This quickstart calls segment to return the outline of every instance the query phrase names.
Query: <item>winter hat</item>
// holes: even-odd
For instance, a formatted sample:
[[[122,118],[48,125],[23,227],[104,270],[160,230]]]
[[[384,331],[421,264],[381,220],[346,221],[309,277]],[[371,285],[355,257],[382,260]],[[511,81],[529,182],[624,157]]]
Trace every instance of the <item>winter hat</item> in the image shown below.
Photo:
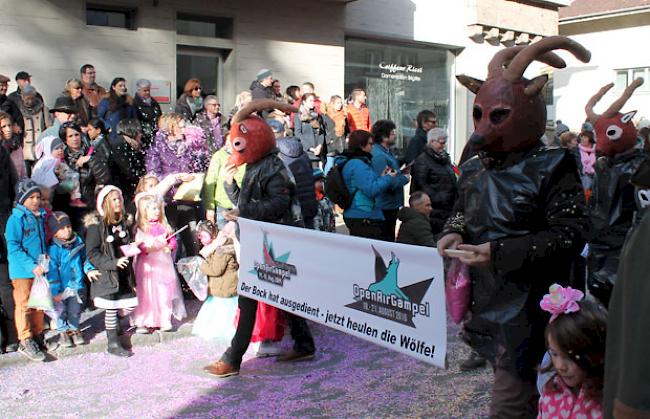
[[[60,147],[63,147],[64,145],[63,141],[58,137],[54,137],[50,144],[50,154]]]
[[[568,126],[564,124],[563,124],[561,120],[557,120],[556,123],[556,136],[558,136],[565,132],[569,131],[570,130]]]
[[[40,193],[40,187],[31,179],[26,178],[19,181],[16,185],[16,199],[19,204],[24,204],[25,200],[35,193]]]
[[[272,76],[272,71],[268,69],[262,69],[257,73],[256,77],[257,81],[261,81],[266,78],[270,76]]]
[[[117,191],[122,199],[123,201],[122,191],[115,186],[111,185],[107,185],[100,190],[97,196],[96,205],[96,209],[100,216],[105,216],[105,213],[102,207],[102,205],[106,197],[113,191]]]
[[[594,129],[593,125],[589,122],[585,122],[582,124],[581,131],[582,132],[589,132],[593,133]]]
[[[53,235],[57,233],[61,229],[67,226],[71,226],[71,222],[69,216],[65,213],[61,211],[57,211],[52,213],[47,222],[48,228]]]
[[[36,89],[32,86],[30,85],[26,85],[21,91],[21,96],[35,96],[37,93]]]

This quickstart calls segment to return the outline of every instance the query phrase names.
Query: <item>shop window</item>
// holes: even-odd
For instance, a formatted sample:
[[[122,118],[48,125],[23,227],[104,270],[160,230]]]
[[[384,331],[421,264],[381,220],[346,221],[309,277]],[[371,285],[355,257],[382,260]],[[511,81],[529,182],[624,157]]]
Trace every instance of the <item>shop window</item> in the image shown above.
[[[136,13],[136,9],[128,9],[110,6],[88,4],[86,8],[86,24],[92,26],[100,26],[120,28],[132,30],[136,29],[135,21]]]
[[[338,92],[343,97],[347,97],[354,88],[363,88],[367,95],[367,104],[373,122],[382,119],[392,120],[396,125],[397,140],[396,145],[399,149],[405,148],[410,138],[414,135],[417,128],[416,118],[419,111],[427,109],[432,110],[437,114],[438,126],[447,130],[450,124],[451,70],[451,54],[447,49],[430,46],[421,46],[348,38],[345,43],[345,92]]]
[[[229,39],[233,39],[233,19],[228,17],[204,16],[179,13],[177,16],[176,25],[177,34],[184,35],[207,37],[216,38]]]

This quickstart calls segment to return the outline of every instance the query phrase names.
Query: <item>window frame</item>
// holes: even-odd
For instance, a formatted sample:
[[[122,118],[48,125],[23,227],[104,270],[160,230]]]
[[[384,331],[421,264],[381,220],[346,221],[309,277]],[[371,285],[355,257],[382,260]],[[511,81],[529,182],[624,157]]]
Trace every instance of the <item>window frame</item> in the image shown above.
[[[86,26],[132,30],[137,30],[137,8],[132,8],[101,4],[93,3],[87,3],[85,6],[85,20]],[[125,26],[101,25],[93,24],[89,23],[88,14],[91,11],[109,13],[119,13],[125,15]]]

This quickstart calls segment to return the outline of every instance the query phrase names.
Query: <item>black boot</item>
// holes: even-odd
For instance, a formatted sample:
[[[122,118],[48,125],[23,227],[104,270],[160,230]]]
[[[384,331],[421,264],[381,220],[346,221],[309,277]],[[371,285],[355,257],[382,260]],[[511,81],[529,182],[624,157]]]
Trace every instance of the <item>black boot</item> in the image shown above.
[[[107,353],[121,357],[128,357],[132,356],[132,353],[124,348],[120,342],[118,337],[117,330],[106,330],[108,342],[107,349]]]

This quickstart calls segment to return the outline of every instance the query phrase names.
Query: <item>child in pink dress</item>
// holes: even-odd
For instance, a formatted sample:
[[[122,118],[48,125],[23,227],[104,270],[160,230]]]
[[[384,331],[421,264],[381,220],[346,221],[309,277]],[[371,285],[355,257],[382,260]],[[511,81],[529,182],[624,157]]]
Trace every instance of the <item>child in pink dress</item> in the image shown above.
[[[137,328],[136,333],[149,333],[150,329],[158,328],[162,331],[172,331],[172,317],[180,320],[186,316],[186,312],[180,287],[172,257],[172,252],[176,247],[176,242],[174,237],[169,238],[173,232],[166,220],[164,212],[164,203],[160,196],[154,193],[142,192],[135,196],[135,202],[137,209],[137,225],[135,241],[141,252],[135,259],[135,272],[137,284],[138,305],[133,316],[133,321]]]
[[[607,319],[607,311],[596,302],[584,300],[582,292],[568,287],[564,288],[555,283],[540,303],[541,307],[552,314],[549,324],[546,329],[546,339],[552,364],[542,371],[553,373],[552,377],[543,385],[539,403],[538,418],[602,418],[602,399]]]

